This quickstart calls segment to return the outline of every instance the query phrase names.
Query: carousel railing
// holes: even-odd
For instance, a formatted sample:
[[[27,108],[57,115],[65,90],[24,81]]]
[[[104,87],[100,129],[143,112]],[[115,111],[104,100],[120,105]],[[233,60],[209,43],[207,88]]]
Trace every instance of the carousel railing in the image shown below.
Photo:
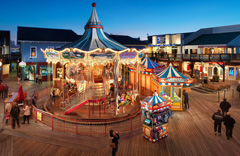
[[[73,119],[65,117],[60,116],[56,116],[50,113],[48,113],[40,109],[39,109],[32,105],[32,116],[35,120],[35,122],[39,122],[52,129],[52,131],[56,130],[59,131],[77,134],[78,135],[82,134],[87,135],[94,135],[98,134],[103,135],[107,135],[110,129],[114,129],[120,132],[127,132],[135,130],[142,127],[142,117],[141,113],[140,104],[137,110],[133,112],[129,115],[125,117],[114,118],[108,119],[93,119],[95,120],[89,119]]]
[[[88,88],[88,89],[81,91],[83,92],[78,92],[70,96],[69,98],[65,99],[65,111],[66,111],[87,100],[92,96],[93,96],[93,90],[92,88]]]

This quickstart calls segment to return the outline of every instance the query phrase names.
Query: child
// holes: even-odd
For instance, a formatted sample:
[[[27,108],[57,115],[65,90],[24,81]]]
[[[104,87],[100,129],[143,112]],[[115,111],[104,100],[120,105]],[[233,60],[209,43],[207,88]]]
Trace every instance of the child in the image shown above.
[[[6,113],[6,125],[8,125],[8,121],[10,117],[10,113],[7,108]]]

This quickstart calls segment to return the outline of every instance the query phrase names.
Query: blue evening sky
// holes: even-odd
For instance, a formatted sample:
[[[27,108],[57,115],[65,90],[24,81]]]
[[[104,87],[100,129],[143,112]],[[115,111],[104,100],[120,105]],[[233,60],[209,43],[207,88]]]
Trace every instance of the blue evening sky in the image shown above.
[[[97,0],[93,1],[85,0],[16,0],[2,0],[0,12],[1,16],[0,21],[0,30],[11,30],[11,39],[16,40],[17,25],[18,26],[39,27],[50,28],[71,29],[78,34],[83,34],[85,25],[89,18],[92,10],[91,2],[97,2],[97,7],[96,8],[99,18],[103,25],[105,32],[114,34],[127,35],[134,37],[141,37],[141,39],[146,39],[148,34],[150,35],[172,33],[177,33],[195,31],[201,28],[220,26],[229,25],[240,24],[240,0],[190,0],[136,0]]]

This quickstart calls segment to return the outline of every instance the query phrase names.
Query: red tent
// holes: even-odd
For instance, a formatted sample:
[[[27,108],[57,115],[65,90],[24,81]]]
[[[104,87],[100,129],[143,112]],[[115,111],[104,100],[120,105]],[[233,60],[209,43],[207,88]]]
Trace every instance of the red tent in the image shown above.
[[[18,92],[18,101],[21,102],[24,100],[24,95],[22,87],[22,85],[20,85]]]

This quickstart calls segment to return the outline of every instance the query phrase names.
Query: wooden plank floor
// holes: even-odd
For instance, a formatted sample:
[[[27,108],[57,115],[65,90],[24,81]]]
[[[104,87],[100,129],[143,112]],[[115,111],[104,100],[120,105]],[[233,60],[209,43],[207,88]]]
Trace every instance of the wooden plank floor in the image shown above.
[[[155,143],[152,143],[142,137],[141,133],[142,129],[137,130],[130,133],[126,133],[120,134],[120,138],[119,149],[116,156],[146,156],[150,155],[171,156],[240,156],[240,100],[236,95],[234,99],[230,90],[226,96],[228,100],[232,105],[230,111],[233,118],[235,118],[236,122],[233,133],[233,138],[228,141],[225,135],[225,126],[222,127],[222,136],[215,136],[213,130],[213,121],[211,118],[212,114],[218,109],[217,94],[215,93],[205,94],[194,91],[189,92],[190,109],[182,112],[175,112],[174,116],[169,121],[169,136],[166,138]],[[10,126],[6,126],[3,132],[6,135],[13,135],[13,156],[37,155],[44,156],[48,155],[55,156],[63,156],[67,155],[80,156],[111,156],[111,150],[107,136],[85,136],[65,133],[54,131],[31,120],[29,125],[23,125],[19,128],[11,129]],[[233,89],[236,87],[236,82],[227,82],[234,84]],[[223,97],[223,93],[221,93],[221,97]]]

